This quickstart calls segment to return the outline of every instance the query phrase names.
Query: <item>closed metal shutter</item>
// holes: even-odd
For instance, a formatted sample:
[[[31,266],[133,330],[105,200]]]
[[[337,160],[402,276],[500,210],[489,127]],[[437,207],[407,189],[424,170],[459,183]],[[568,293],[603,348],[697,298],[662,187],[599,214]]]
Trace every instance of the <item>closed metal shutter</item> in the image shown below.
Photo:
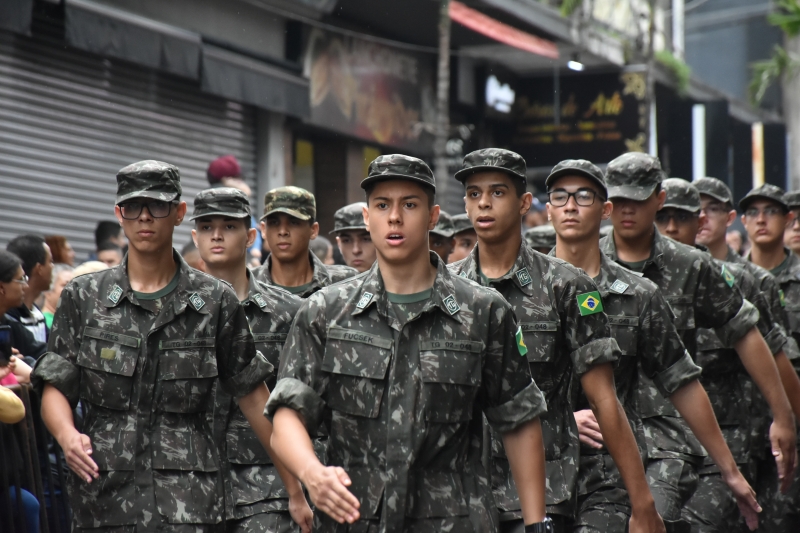
[[[255,174],[255,109],[200,92],[199,83],[69,48],[63,42],[63,24],[34,20],[32,38],[0,31],[0,246],[4,247],[11,238],[22,233],[59,234],[69,239],[82,261],[94,248],[94,229],[98,220],[114,220],[115,174],[120,168],[139,160],[156,159],[177,165],[181,170],[183,198],[192,210],[192,200],[197,191],[207,188],[206,167],[218,155],[233,154],[239,159],[244,174],[252,188]],[[186,222],[177,229],[174,242],[178,248],[190,240],[191,223]]]

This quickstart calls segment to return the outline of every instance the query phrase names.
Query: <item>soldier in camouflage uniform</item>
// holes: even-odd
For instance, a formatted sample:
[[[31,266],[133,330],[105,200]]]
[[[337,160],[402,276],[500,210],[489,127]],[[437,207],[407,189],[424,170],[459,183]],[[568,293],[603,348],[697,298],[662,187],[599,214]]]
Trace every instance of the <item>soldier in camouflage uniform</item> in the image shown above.
[[[453,237],[455,241],[453,252],[448,256],[451,263],[458,261],[467,257],[474,247],[477,241],[477,235],[467,214],[463,213],[451,217],[454,228],[454,233]]]
[[[784,233],[784,246],[796,254],[800,254],[800,216],[800,191],[790,191],[785,194],[783,199],[791,211],[793,215],[792,221],[786,229]]]
[[[365,202],[357,202],[343,207],[337,210],[334,215],[334,228],[330,233],[335,235],[337,244],[347,266],[354,268],[360,273],[370,269],[376,259],[375,249],[363,218],[363,211],[366,206]]]
[[[259,281],[268,285],[276,285],[302,298],[306,298],[320,289],[331,284],[355,275],[359,272],[347,266],[333,265],[324,265],[309,249],[309,242],[318,235],[319,225],[316,221],[316,205],[314,195],[299,187],[287,186],[274,189],[266,193],[264,213],[261,219],[261,230],[263,238],[268,242],[271,252],[262,265],[253,271]]]
[[[194,198],[194,211],[190,220],[194,220],[193,239],[206,266],[208,274],[231,284],[244,308],[258,350],[274,368],[266,380],[268,388],[274,388],[281,350],[293,318],[303,301],[281,289],[261,284],[246,265],[247,251],[256,237],[256,230],[250,226],[251,210],[247,196],[236,188],[215,188],[202,191]],[[276,468],[231,395],[222,390],[216,389],[214,416],[215,433],[220,444],[222,469],[225,483],[226,525],[229,533],[253,533],[265,531],[280,533],[299,531],[299,527],[293,522],[289,512],[289,495],[280,478]],[[296,484],[294,497],[305,502],[301,486]]]
[[[611,216],[614,228],[611,234],[601,240],[601,250],[613,260],[653,281],[663,293],[676,317],[675,326],[692,358],[696,353],[696,328],[701,327],[713,329],[724,345],[733,346],[743,359],[768,351],[757,328],[758,313],[724,279],[721,271],[707,254],[661,236],[654,226],[657,211],[663,205],[666,194],[661,190],[662,172],[658,159],[640,152],[622,155],[608,164],[606,179],[614,209]],[[681,508],[694,492],[698,481],[697,469],[703,464],[705,452],[672,405],[660,394],[654,384],[643,378],[636,392],[638,411],[643,420],[648,450],[648,477],[660,514],[668,521],[681,522]],[[770,390],[770,400],[776,419],[773,429],[776,443],[788,457],[794,455],[793,417],[781,387]],[[756,504],[748,487],[732,487],[744,506],[743,511],[750,524],[754,521]],[[727,480],[737,477],[734,462],[724,465],[717,461]],[[709,424],[691,428],[698,433],[712,429]]]
[[[218,378],[223,389],[236,398],[263,445],[268,446],[272,427],[260,414],[269,394],[263,380],[272,372],[270,363],[256,351],[245,313],[229,286],[188,266],[172,248],[172,232],[186,214],[186,203],[180,201],[181,188],[178,168],[158,161],[143,161],[123,168],[117,175],[116,214],[129,241],[129,252],[120,266],[75,278],[64,290],[55,316],[47,353],[38,360],[31,381],[42,396],[42,418],[63,449],[72,473],[67,480],[73,515],[73,532],[196,532],[217,530],[223,518],[222,489],[218,481],[219,459],[207,419],[212,387]],[[71,411],[80,400],[86,413],[82,428],[75,428]]]
[[[750,191],[738,204],[743,213],[742,220],[750,238],[752,247],[747,259],[774,275],[781,289],[788,325],[788,332],[796,342],[800,342],[800,259],[783,245],[784,230],[794,221],[782,188],[768,184]],[[768,531],[780,533],[800,530],[800,469],[795,469],[794,477],[782,476],[779,467],[768,461],[759,462],[757,487],[765,500],[763,520]],[[795,371],[800,371],[800,359],[792,359]],[[791,389],[790,383],[784,381],[787,391]],[[777,490],[778,481],[782,486],[781,491]]]
[[[446,264],[450,262],[449,258],[455,247],[455,241],[454,236],[455,232],[455,228],[451,219],[450,215],[441,210],[436,225],[429,233],[429,245],[430,249],[438,254]]]
[[[556,531],[567,531],[575,510],[580,447],[576,423],[573,414],[576,376],[586,385],[590,400],[603,414],[599,417],[607,431],[614,427],[617,449],[638,457],[635,441],[615,395],[612,363],[618,359],[620,349],[612,338],[598,289],[591,279],[565,262],[533,251],[523,241],[519,230],[522,217],[530,206],[533,197],[525,189],[526,161],[516,153],[500,149],[484,149],[468,154],[455,177],[465,185],[467,211],[478,234],[478,245],[467,258],[449,266],[454,273],[497,290],[508,300],[518,317],[527,348],[527,361],[547,400],[548,412],[543,419],[548,480],[547,513],[554,521]],[[492,433],[492,484],[504,532],[521,531],[519,520],[520,503],[501,441]],[[653,524],[660,523],[651,500],[650,510],[643,505],[640,519],[648,532]],[[645,481],[639,464],[642,486]],[[612,400],[594,402],[603,398]]]
[[[549,254],[552,249],[556,246],[556,232],[552,224],[545,224],[547,225],[536,226],[525,231],[523,235],[528,246],[538,252],[545,254]]]
[[[703,369],[701,382],[707,391],[716,416],[738,468],[747,472],[751,461],[752,438],[754,427],[748,414],[751,409],[754,384],[746,368],[738,358],[733,347],[724,345],[713,330],[698,327],[696,361]],[[711,458],[707,458],[699,471],[700,478],[698,488],[683,509],[682,515],[695,532],[726,532],[737,525],[736,500],[726,485],[719,467]],[[663,180],[662,187],[666,194],[664,205],[656,216],[656,224],[660,232],[693,247],[700,227],[706,223],[707,214],[701,211],[702,204],[699,192],[690,182],[676,178]],[[730,264],[714,259],[728,284],[739,289],[745,299],[754,305],[759,312],[758,327],[773,356],[786,358],[783,348],[787,340],[784,330],[775,322],[771,309],[752,274],[739,264]],[[774,366],[765,357],[761,366]],[[777,366],[770,371],[778,376]]]
[[[487,479],[478,451],[483,437],[481,412],[503,437],[523,498],[523,510],[530,532],[545,533],[544,457],[539,416],[545,412],[544,399],[524,362],[525,344],[510,306],[497,293],[450,274],[441,259],[429,250],[427,232],[434,227],[439,210],[433,201],[435,186],[432,170],[419,159],[401,155],[384,155],[372,162],[363,184],[368,196],[367,223],[379,254],[376,264],[365,274],[320,290],[304,304],[294,321],[281,360],[278,383],[267,407],[267,417],[273,417],[276,428],[273,441],[280,458],[301,478],[318,510],[315,532],[496,532],[497,524]],[[322,424],[330,428],[327,469],[315,460],[308,435],[314,435]]]

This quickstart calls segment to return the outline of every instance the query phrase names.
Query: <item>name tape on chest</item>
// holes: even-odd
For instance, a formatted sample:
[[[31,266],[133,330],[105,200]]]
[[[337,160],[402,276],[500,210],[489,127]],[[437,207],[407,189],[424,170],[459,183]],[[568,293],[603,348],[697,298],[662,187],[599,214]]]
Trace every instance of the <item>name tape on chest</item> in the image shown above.
[[[516,276],[519,282],[523,287],[531,283],[532,283],[532,279],[527,270],[527,268],[522,268],[516,272]]]
[[[111,291],[108,296],[108,300],[114,304],[118,303],[123,293],[122,289],[118,285],[114,285]]]
[[[614,292],[619,294],[623,294],[629,286],[628,284],[623,282],[619,280],[615,280],[613,284],[611,285],[610,290]]]
[[[598,291],[592,291],[592,292],[580,294],[576,296],[579,311],[581,316],[585,316],[595,314],[603,311],[603,307],[600,295]]]
[[[190,294],[189,300],[192,305],[197,312],[205,306],[205,301],[196,293]]]
[[[266,301],[261,295],[262,294],[255,294],[252,299],[253,299],[258,306],[263,309],[267,306],[267,302]]]
[[[457,302],[454,295],[452,294],[444,298],[443,302],[448,312],[452,315],[456,314],[460,309],[460,307]]]
[[[255,342],[260,343],[284,343],[287,337],[287,333],[252,333]]]
[[[357,309],[364,309],[369,304],[372,299],[374,295],[372,293],[368,292],[364,292],[356,305]]]

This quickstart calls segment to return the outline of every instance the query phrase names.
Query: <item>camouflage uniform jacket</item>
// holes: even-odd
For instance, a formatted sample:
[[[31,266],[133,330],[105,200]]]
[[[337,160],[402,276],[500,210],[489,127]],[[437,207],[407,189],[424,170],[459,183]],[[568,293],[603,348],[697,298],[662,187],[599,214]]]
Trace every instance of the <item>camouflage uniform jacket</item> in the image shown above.
[[[534,378],[544,394],[548,405],[548,412],[542,420],[546,456],[548,513],[573,515],[579,464],[579,443],[577,427],[574,417],[575,375],[580,376],[593,365],[617,361],[619,354],[617,343],[611,338],[607,316],[601,312],[582,316],[577,301],[578,295],[598,291],[594,282],[580,270],[559,259],[548,257],[532,250],[523,242],[514,266],[504,277],[491,281],[491,287],[497,289],[511,305],[519,320],[527,348],[527,358]],[[501,441],[493,431],[492,440],[492,485],[497,505],[502,512],[501,519],[520,518],[520,503]],[[478,245],[468,257],[449,266],[453,272],[474,281],[481,282],[478,258]]]
[[[140,306],[127,277],[127,257],[119,267],[77,277],[64,289],[56,314],[47,353],[36,364],[31,381],[40,394],[46,382],[61,391],[73,407],[80,400],[86,412],[82,431],[92,439],[93,457],[99,468],[100,478],[88,485],[71,472],[67,481],[76,525],[83,528],[134,525],[137,531],[151,531],[160,519],[169,523],[213,524],[222,521],[221,489],[218,482],[219,459],[207,419],[207,409],[212,405],[211,388],[218,377],[223,389],[237,398],[250,393],[272,370],[268,361],[256,352],[244,310],[229,286],[190,267],[175,253],[179,269],[178,283],[155,318]],[[142,330],[141,323],[153,324],[149,330]]]
[[[301,294],[295,295],[302,298],[307,298],[312,294],[325,287],[354,276],[358,274],[358,271],[350,267],[341,265],[325,265],[316,255],[309,251],[309,259],[312,265],[313,272],[311,285]],[[270,268],[272,259],[270,254],[263,265],[253,270],[257,280],[264,284],[272,286],[276,285],[271,276]]]
[[[451,275],[432,251],[430,261],[438,266],[431,296],[420,313],[403,324],[397,319],[388,300],[377,263],[370,270],[354,278],[321,290],[308,299],[295,319],[282,355],[278,383],[266,407],[268,418],[282,405],[298,411],[312,437],[322,423],[329,428],[328,464],[344,467],[352,481],[351,492],[359,499],[362,520],[379,521],[379,531],[393,532],[441,530],[485,532],[497,528],[486,472],[471,450],[482,437],[481,410],[497,432],[508,432],[546,412],[544,398],[531,376],[514,336],[519,326],[509,305],[497,293]],[[314,531],[366,531],[363,521],[345,529],[320,512]]]
[[[268,511],[288,511],[288,494],[269,456],[244,415],[230,395],[221,390],[216,390],[214,424],[223,426],[215,430],[221,437],[225,480],[227,515],[228,519],[239,519]],[[280,354],[293,319],[302,304],[303,300],[279,288],[265,285],[257,281],[249,270],[249,298],[242,301],[257,349],[275,369],[265,380],[271,391],[275,386]]]
[[[775,275],[775,277],[782,293],[779,297],[778,301],[784,303],[784,310],[787,322],[787,332],[794,340],[796,345],[800,345],[800,258],[788,249],[784,249],[787,255],[787,263],[781,272]],[[797,355],[787,352],[794,365],[795,369],[800,373],[800,359]]]
[[[698,327],[713,328],[720,339],[728,345],[732,345],[757,323],[758,315],[753,306],[745,303],[740,293],[728,285],[722,275],[721,270],[713,261],[710,255],[695,248],[684,245],[661,235],[655,230],[651,254],[643,269],[643,276],[656,284],[669,304],[676,318],[674,323],[686,348],[692,357],[696,357],[696,336]],[[637,412],[643,418],[649,458],[677,458],[700,462],[706,454],[696,437],[691,433],[674,407],[647,378],[642,377],[636,393]],[[614,261],[618,261],[613,232],[600,240],[600,249]]]

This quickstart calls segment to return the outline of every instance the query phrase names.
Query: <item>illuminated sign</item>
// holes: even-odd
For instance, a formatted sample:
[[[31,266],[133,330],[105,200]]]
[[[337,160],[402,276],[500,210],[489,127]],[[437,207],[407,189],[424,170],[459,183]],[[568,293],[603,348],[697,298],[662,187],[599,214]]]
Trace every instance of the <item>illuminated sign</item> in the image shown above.
[[[487,79],[485,91],[486,97],[486,104],[491,108],[501,113],[506,114],[510,112],[515,102],[515,91],[511,88],[509,84],[502,84],[495,75],[490,75]]]

